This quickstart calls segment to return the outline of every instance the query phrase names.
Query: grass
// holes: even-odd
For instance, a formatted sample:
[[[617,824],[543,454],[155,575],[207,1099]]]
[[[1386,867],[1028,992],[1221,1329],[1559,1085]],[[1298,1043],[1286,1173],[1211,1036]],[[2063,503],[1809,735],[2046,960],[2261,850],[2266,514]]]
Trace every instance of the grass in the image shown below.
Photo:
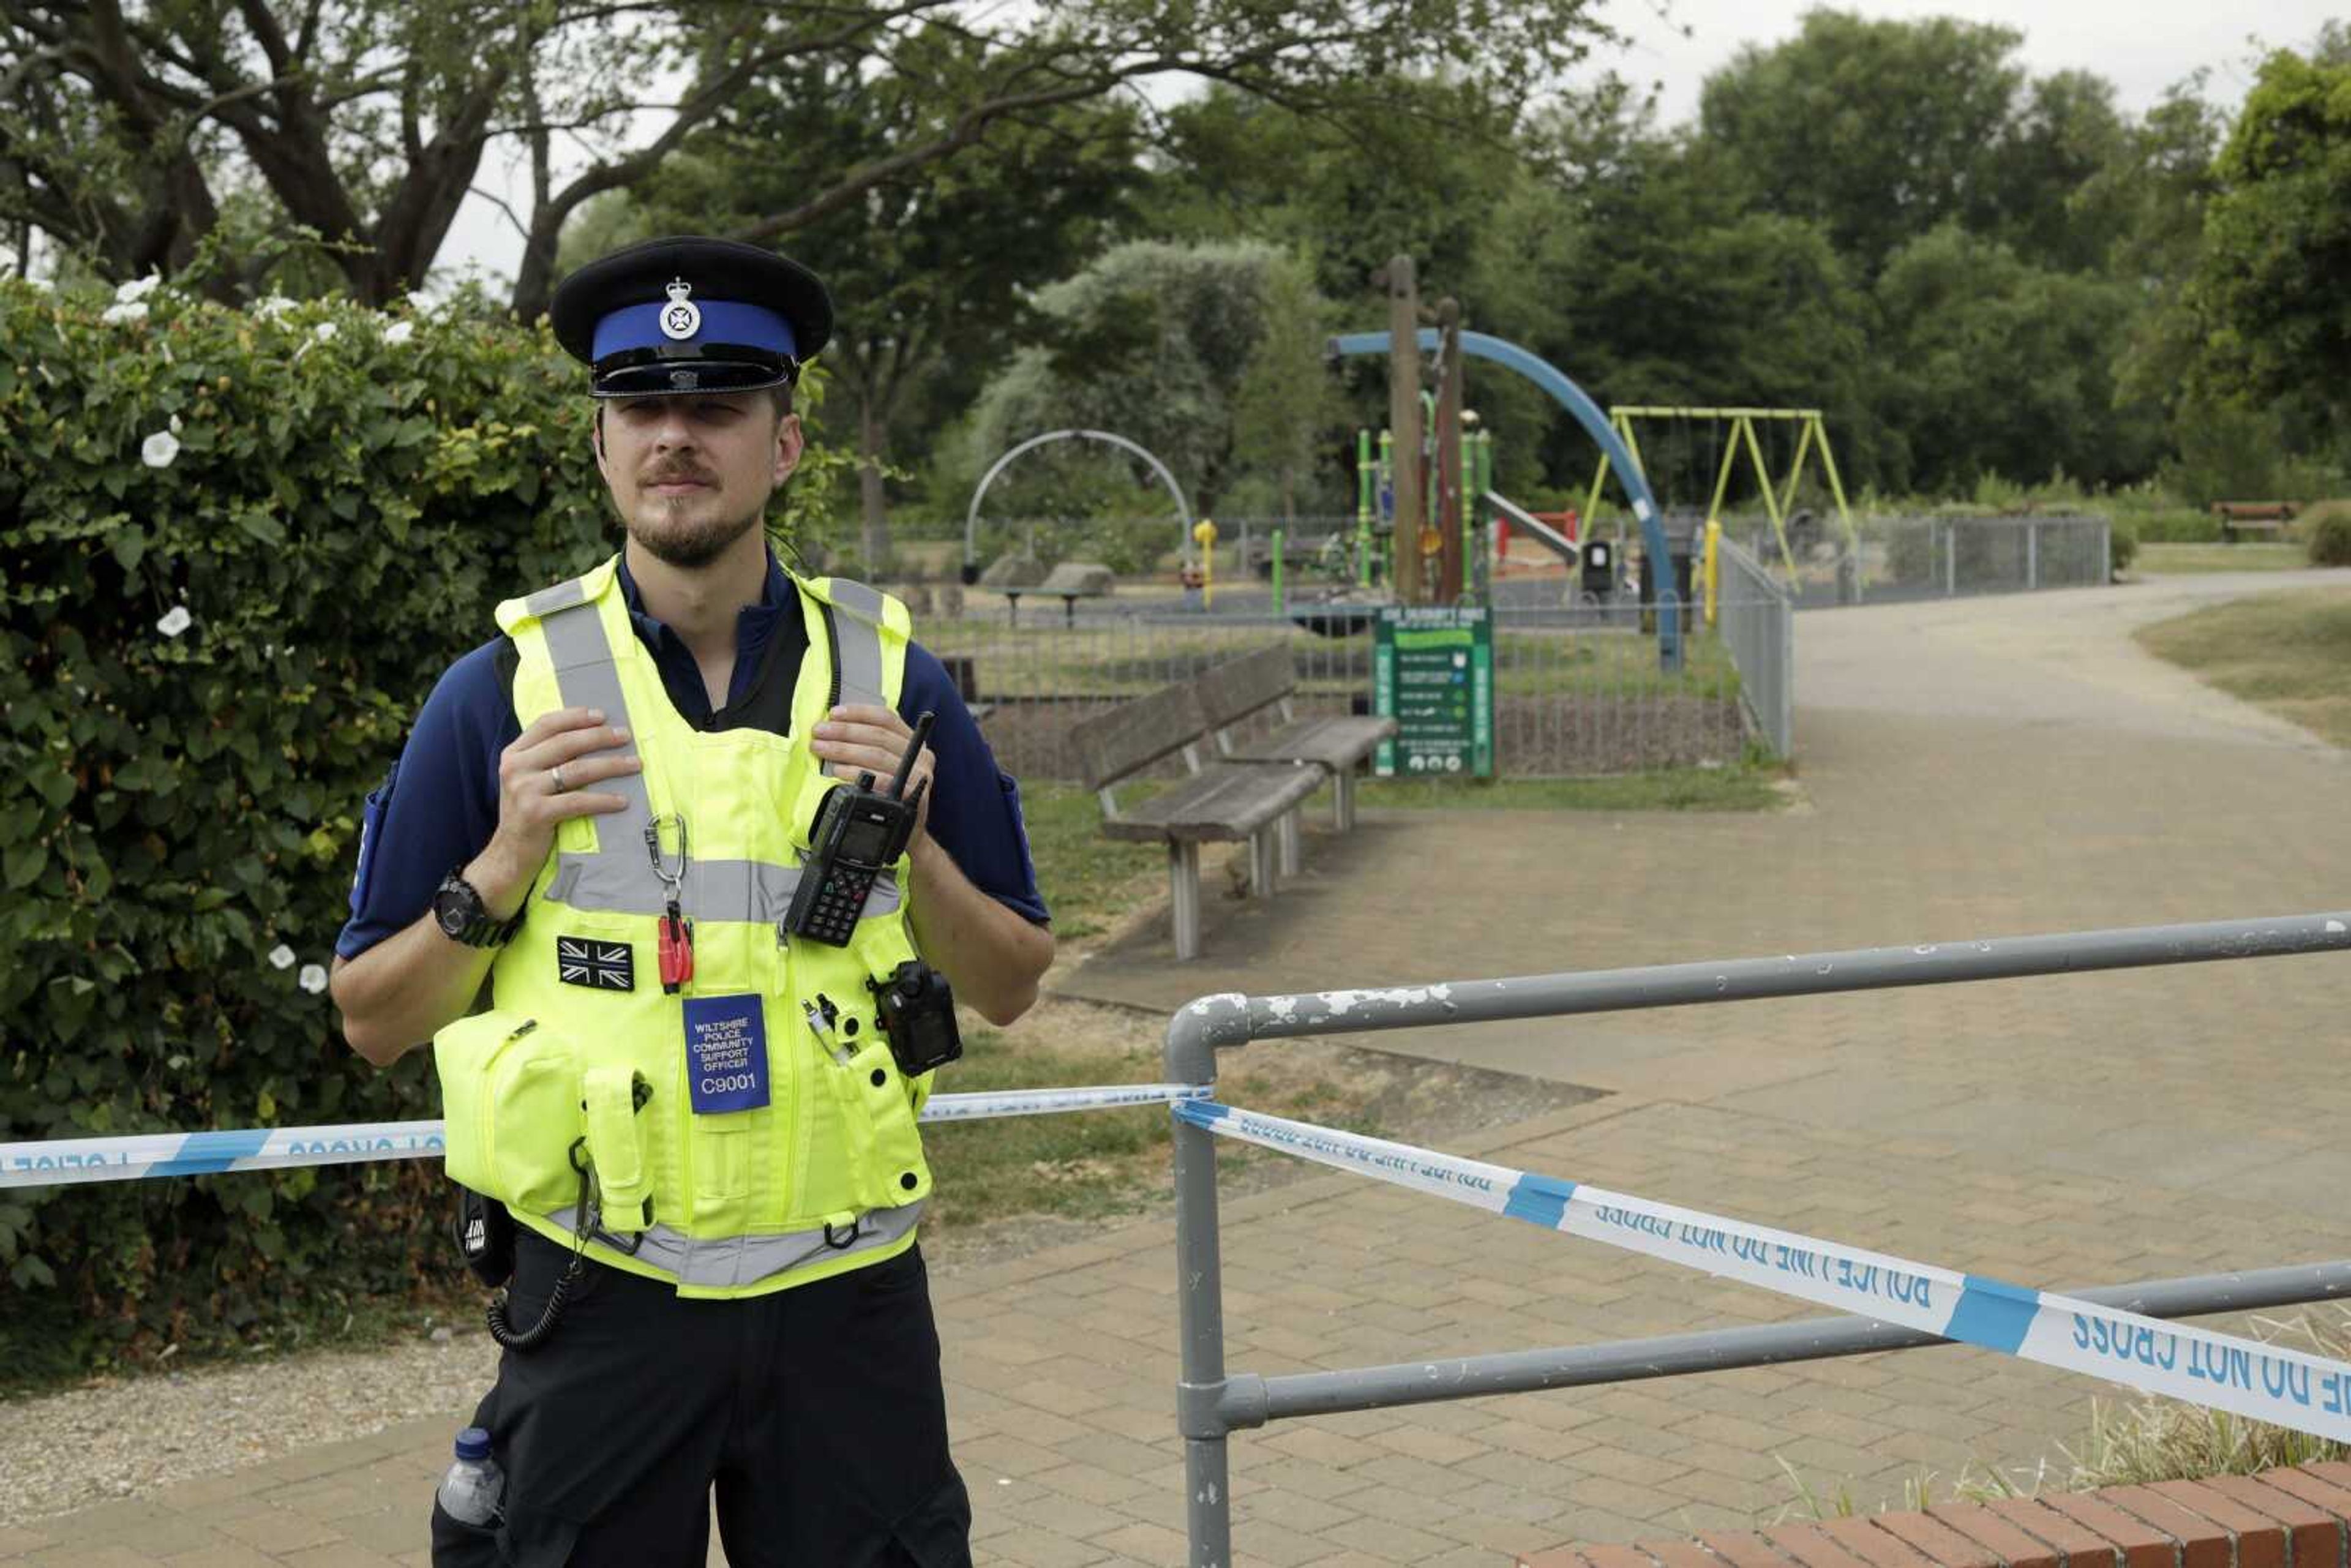
[[[2271,571],[2298,570],[2310,564],[2302,543],[2264,541],[2232,544],[2212,543],[2142,543],[2132,568],[2136,573],[2152,575],[2198,574],[2231,571]]]
[[[1163,1150],[1168,1140],[1168,1115],[1164,1107],[1139,1107],[1075,1113],[1000,1118],[928,1129],[924,1145],[935,1178],[932,1208],[949,1226],[1042,1211],[1075,1218],[1098,1218],[1131,1211],[1144,1194],[1139,1157]],[[992,1030],[968,1034],[963,1059],[943,1071],[940,1082],[958,1093],[1149,1081],[1155,1063],[1126,1050],[1071,1048],[1044,1053],[1019,1051]]]
[[[1168,1193],[1170,1115],[1163,1105],[1082,1113],[989,1119],[928,1128],[923,1142],[935,1183],[924,1224],[951,1229],[1036,1215],[1092,1221],[1136,1213]],[[1064,1043],[1048,1051],[1026,1047],[993,1030],[975,1030],[966,1038],[966,1055],[943,1072],[941,1083],[957,1093],[1156,1081],[1162,1075],[1155,1023],[1146,1042],[1129,1046]],[[1250,1108],[1377,1136],[1383,1130],[1356,1089],[1318,1075],[1267,1074],[1239,1067],[1219,1076],[1219,1093]],[[1288,1156],[1241,1148],[1218,1152],[1219,1172],[1229,1173]]]
[[[2056,1445],[2064,1462],[2007,1470],[1970,1461],[1944,1492],[1948,1501],[1962,1503],[2037,1496],[2043,1490],[2080,1492],[2105,1487],[2255,1474],[2263,1470],[2351,1458],[2351,1445],[2179,1401],[2151,1397],[2121,1406],[2093,1400],[2089,1427],[2076,1446]],[[2336,1305],[2289,1320],[2254,1319],[2250,1337],[2338,1360],[2351,1354],[2351,1311]],[[1860,1514],[1850,1476],[1816,1489],[1783,1458],[1777,1458],[1794,1498],[1779,1514],[1820,1520]],[[1934,1501],[1934,1475],[1923,1472],[1905,1479],[1903,1499],[1881,1502],[1876,1509],[1925,1510]]]
[[[2351,747],[2351,584],[2344,590],[2327,589],[2266,595],[2216,605],[2140,629],[2137,640],[2151,652],[2194,673],[2212,685],[2302,726],[2335,746]]]
[[[1081,941],[1102,935],[1122,917],[1155,895],[1167,857],[1162,844],[1108,840],[1100,832],[1101,809],[1094,794],[1075,784],[1038,783],[1022,788],[1023,815],[1039,885],[1052,914],[1055,933],[1060,942]],[[1139,802],[1154,786],[1139,781],[1125,787]]]

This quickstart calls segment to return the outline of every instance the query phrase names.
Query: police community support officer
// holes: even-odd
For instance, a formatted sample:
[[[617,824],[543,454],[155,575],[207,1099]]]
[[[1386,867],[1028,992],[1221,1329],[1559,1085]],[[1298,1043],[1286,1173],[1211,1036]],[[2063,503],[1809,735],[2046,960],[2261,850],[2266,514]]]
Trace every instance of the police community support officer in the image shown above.
[[[627,531],[624,550],[579,579],[501,604],[498,637],[455,663],[430,695],[395,769],[371,800],[333,988],[352,1047],[379,1066],[434,1040],[455,1179],[505,1204],[518,1227],[507,1322],[535,1326],[571,1270],[543,1345],[507,1352],[477,1415],[507,1478],[503,1529],[476,1531],[434,1510],[434,1563],[702,1564],[713,1489],[726,1555],[736,1564],[967,1563],[969,1501],[947,1453],[938,1350],[914,1224],[931,1185],[914,1121],[930,1078],[899,1073],[865,983],[919,954],[980,1014],[1001,1025],[1027,1009],[1053,950],[1016,798],[938,661],[910,641],[904,608],[860,584],[788,574],[766,549],[763,509],[803,453],[791,384],[831,332],[831,302],[813,273],[773,254],[726,241],[670,237],[611,254],[566,280],[551,312],[562,346],[592,367],[598,462]],[[784,936],[780,925],[816,807],[835,779],[891,772],[921,711],[938,716],[918,765],[925,816],[896,873],[877,883],[846,948]],[[690,921],[690,974],[666,933],[673,912]],[[466,1018],[486,977],[496,1005]]]

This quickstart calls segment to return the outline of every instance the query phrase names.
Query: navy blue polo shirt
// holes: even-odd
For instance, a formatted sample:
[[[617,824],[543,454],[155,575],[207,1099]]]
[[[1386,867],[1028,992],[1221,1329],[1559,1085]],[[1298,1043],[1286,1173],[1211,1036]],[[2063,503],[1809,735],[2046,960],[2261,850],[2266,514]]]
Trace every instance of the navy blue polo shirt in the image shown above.
[[[510,640],[502,635],[463,656],[446,672],[427,699],[397,763],[367,801],[348,922],[335,947],[348,960],[419,919],[445,874],[470,862],[487,845],[497,825],[499,756],[522,732],[510,695],[517,655]],[[1015,781],[1001,770],[954,684],[936,657],[914,643],[908,648],[898,709],[909,720],[927,708],[937,716],[928,741],[935,762],[926,830],[976,886],[1036,924],[1050,918],[1036,884]],[[728,706],[748,695],[771,641],[782,636],[795,645],[777,649],[778,676],[789,688],[806,649],[806,630],[795,591],[771,554],[761,602],[739,611]],[[635,632],[653,654],[672,703],[691,724],[705,727],[713,717],[704,680],[689,648],[667,625],[647,615],[623,557],[618,576]]]

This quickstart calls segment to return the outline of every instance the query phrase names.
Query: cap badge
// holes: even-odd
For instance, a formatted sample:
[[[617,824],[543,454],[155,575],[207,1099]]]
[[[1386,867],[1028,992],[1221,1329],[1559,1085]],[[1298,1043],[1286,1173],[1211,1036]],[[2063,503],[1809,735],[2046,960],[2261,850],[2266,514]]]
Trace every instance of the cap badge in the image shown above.
[[[688,298],[692,287],[681,279],[674,279],[665,287],[670,303],[662,310],[659,319],[660,328],[664,336],[674,340],[692,339],[699,330],[702,318],[700,308]]]

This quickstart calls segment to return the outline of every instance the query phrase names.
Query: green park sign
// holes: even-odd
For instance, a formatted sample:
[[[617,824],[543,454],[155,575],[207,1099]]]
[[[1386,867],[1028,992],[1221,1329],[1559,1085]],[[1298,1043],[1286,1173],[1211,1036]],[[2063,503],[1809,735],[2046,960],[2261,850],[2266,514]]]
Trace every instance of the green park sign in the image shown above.
[[[1397,720],[1397,735],[1381,744],[1374,762],[1379,777],[1442,775],[1489,778],[1493,774],[1494,704],[1491,617],[1486,607],[1388,607],[1382,610],[1374,630],[1374,712]]]

